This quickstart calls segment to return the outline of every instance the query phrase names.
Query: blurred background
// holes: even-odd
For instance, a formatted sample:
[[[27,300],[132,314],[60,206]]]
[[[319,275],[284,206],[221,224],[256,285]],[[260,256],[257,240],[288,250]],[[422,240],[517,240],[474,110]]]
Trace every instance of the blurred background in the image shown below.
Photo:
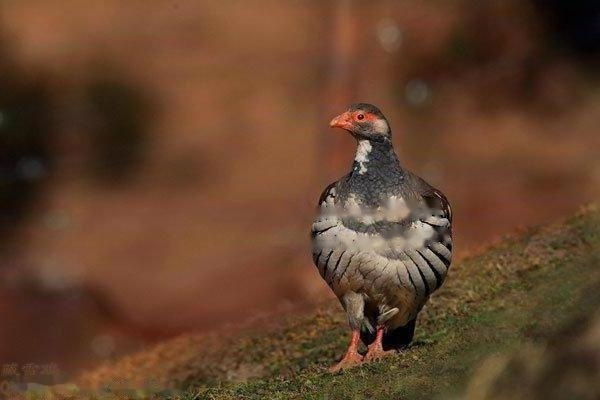
[[[600,7],[597,1],[357,0],[322,1],[112,0],[5,0],[0,3],[0,363],[57,363],[66,374],[188,330],[206,331],[264,314],[294,312],[331,296],[312,265],[308,233],[317,199],[324,185],[345,174],[354,155],[354,141],[346,134],[328,129],[328,121],[354,101],[378,104],[392,124],[395,144],[403,164],[446,192],[455,209],[455,244],[460,258],[516,228],[555,220],[600,196]]]

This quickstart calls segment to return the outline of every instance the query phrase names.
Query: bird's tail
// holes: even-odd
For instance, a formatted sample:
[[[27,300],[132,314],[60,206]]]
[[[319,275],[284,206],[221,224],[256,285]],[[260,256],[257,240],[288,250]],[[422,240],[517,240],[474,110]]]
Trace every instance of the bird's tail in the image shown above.
[[[415,318],[403,326],[386,331],[383,338],[383,346],[384,350],[398,350],[406,346],[412,342],[414,335],[416,323],[416,318]],[[375,333],[376,332],[364,329],[361,332],[361,339],[367,345],[373,342],[375,338]]]
[[[414,335],[416,323],[416,317],[404,326],[400,327],[390,330],[384,334],[383,343],[384,349],[393,349],[398,350],[401,348],[406,346],[412,342]]]

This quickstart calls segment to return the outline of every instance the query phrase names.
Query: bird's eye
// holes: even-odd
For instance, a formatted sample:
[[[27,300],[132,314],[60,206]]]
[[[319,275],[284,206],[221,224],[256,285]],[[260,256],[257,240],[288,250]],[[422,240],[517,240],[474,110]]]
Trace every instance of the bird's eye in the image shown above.
[[[364,118],[364,114],[358,114],[357,117],[358,120],[363,120]]]

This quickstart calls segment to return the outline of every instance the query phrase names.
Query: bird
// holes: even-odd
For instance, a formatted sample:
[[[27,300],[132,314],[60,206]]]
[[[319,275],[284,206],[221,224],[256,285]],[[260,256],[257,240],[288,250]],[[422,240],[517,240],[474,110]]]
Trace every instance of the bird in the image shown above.
[[[317,213],[311,228],[312,256],[319,273],[338,299],[347,316],[351,334],[349,346],[343,358],[329,370],[334,372],[370,361],[376,360],[405,348],[413,339],[417,316],[433,292],[440,288],[446,278],[452,257],[452,212],[450,204],[445,194],[402,166],[392,144],[392,133],[388,120],[376,106],[366,103],[356,103],[330,121],[330,127],[344,129],[357,141],[356,153],[349,173],[326,187],[318,200]],[[360,340],[368,347],[364,356],[359,352]]]

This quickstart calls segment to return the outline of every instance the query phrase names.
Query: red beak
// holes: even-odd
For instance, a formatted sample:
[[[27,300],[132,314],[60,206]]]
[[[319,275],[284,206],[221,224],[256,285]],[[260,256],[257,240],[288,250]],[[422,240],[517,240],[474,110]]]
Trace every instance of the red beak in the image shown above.
[[[352,118],[350,112],[345,112],[341,114],[332,119],[330,123],[330,127],[334,128],[337,127],[347,130],[351,129],[353,125]]]

